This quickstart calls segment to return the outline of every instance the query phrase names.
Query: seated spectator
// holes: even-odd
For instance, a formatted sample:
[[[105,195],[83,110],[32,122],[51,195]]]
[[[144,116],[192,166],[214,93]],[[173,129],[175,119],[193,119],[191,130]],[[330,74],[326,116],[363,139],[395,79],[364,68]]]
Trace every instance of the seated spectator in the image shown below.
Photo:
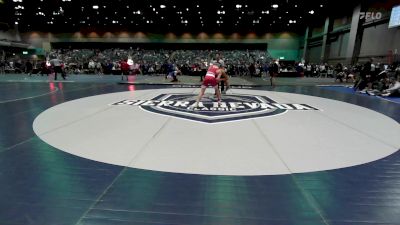
[[[391,97],[395,96],[400,97],[400,76],[397,76],[397,79],[394,77],[391,78],[391,84],[390,84],[388,89],[383,90],[382,94],[380,95],[385,96],[391,96]]]

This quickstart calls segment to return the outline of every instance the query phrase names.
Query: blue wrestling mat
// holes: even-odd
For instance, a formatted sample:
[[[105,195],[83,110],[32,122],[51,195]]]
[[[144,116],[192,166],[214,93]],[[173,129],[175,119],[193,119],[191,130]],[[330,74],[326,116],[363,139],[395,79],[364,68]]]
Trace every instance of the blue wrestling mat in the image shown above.
[[[113,83],[0,82],[0,225],[373,225],[398,225],[400,220],[400,123],[400,105],[358,93],[352,95],[353,89],[343,87],[283,86],[246,89],[233,87],[227,95],[222,95],[222,104],[216,104],[213,90],[208,89],[198,108],[190,109],[199,92],[199,87],[174,88],[170,85],[121,85]]]

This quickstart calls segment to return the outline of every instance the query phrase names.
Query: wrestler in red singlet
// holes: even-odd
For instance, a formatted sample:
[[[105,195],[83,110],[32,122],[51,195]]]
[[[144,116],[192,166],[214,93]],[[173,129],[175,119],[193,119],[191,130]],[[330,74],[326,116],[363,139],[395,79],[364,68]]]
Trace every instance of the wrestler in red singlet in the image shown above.
[[[194,106],[197,107],[198,107],[198,105],[205,92],[205,91],[208,86],[212,86],[215,90],[215,92],[217,96],[217,101],[220,102],[221,100],[221,94],[218,88],[218,85],[217,85],[220,79],[222,71],[220,70],[218,62],[215,62],[209,67],[203,82],[201,88],[200,92],[197,98],[197,100]]]
[[[216,76],[217,76],[217,72],[219,69],[220,68],[216,65],[212,65],[209,67],[204,80],[203,81],[202,85],[206,87],[209,86],[215,87],[217,85],[217,81]]]

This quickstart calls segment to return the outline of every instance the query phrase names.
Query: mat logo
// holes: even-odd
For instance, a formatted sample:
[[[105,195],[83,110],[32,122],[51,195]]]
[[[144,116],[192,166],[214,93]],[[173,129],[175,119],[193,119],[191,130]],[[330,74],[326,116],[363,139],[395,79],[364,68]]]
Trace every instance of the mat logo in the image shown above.
[[[111,104],[114,106],[135,106],[149,112],[176,117],[206,123],[214,123],[236,121],[247,119],[271,116],[282,114],[288,111],[314,111],[318,109],[309,105],[300,103],[278,103],[271,99],[265,96],[249,95],[224,95],[221,103],[216,102],[214,96],[207,96],[199,103],[198,107],[194,107],[196,98],[197,96],[193,94],[162,94],[150,100],[124,100]]]

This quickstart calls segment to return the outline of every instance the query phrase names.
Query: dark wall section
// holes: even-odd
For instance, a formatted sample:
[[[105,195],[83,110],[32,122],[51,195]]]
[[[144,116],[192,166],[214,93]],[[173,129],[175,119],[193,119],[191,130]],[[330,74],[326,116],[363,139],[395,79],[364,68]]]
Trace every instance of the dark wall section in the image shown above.
[[[362,12],[380,13],[382,15],[380,19],[360,20],[359,26],[360,28],[360,43],[357,47],[360,54],[356,54],[355,59],[349,58],[346,55],[349,43],[351,27],[351,13],[338,17],[332,16],[330,19],[331,26],[328,33],[326,56],[324,62],[335,64],[339,62],[347,64],[352,61],[358,62],[362,62],[366,61],[370,58],[374,58],[375,62],[390,63],[399,59],[400,45],[400,27],[394,28],[388,28],[392,7],[400,4],[399,2],[389,0],[385,1],[366,1],[362,6]],[[308,50],[305,60],[312,63],[321,63],[321,53],[323,34],[323,27],[319,26],[311,27],[311,35],[308,42]]]
[[[360,54],[360,58],[363,58],[371,56],[385,56],[393,52],[400,51],[400,28],[388,28],[388,23],[385,23],[374,26],[367,27],[364,29],[364,33],[362,41]]]

